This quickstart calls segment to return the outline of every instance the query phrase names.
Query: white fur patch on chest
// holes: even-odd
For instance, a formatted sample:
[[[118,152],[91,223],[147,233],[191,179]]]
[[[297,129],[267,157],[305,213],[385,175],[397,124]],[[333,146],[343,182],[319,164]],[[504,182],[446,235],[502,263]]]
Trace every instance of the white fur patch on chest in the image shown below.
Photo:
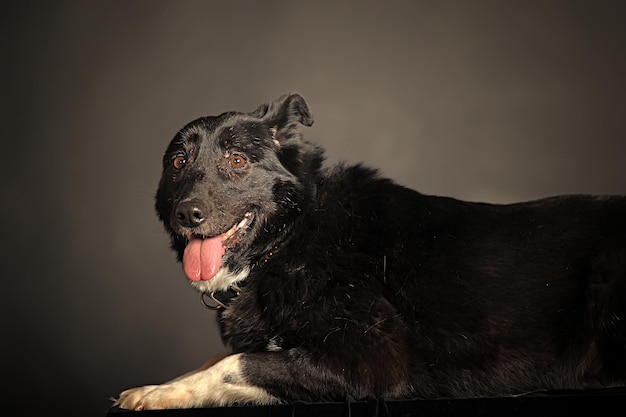
[[[282,346],[283,339],[279,336],[275,336],[271,338],[266,346],[266,350],[273,352],[280,351],[283,349]]]
[[[236,284],[246,279],[251,269],[247,268],[236,274],[232,272],[226,267],[222,266],[218,271],[214,277],[209,280],[201,280],[196,282],[190,281],[191,285],[200,292],[207,293],[228,290],[231,285]]]

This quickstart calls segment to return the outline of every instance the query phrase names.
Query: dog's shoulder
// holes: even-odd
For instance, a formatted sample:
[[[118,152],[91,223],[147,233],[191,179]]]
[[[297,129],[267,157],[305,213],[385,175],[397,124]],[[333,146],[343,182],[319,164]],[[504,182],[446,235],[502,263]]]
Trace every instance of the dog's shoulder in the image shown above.
[[[319,208],[325,208],[341,206],[345,208],[348,203],[353,209],[361,206],[366,209],[390,204],[403,198],[403,203],[407,205],[414,204],[413,199],[425,197],[421,193],[403,186],[386,177],[377,169],[360,163],[356,164],[339,163],[323,172],[317,190],[317,203]]]
[[[485,216],[490,211],[497,210],[496,205],[470,202],[450,197],[424,194],[385,176],[379,170],[360,163],[350,165],[341,163],[332,167],[325,172],[318,186],[315,211],[310,218],[317,228],[325,224],[338,227],[342,232],[351,227],[358,228],[358,235],[363,236],[372,233],[372,238],[383,239],[389,234],[391,240],[397,241],[398,237],[408,238],[405,233],[412,234],[410,241],[415,241],[416,234],[431,233],[431,229],[440,231],[462,221],[467,221],[472,217]]]

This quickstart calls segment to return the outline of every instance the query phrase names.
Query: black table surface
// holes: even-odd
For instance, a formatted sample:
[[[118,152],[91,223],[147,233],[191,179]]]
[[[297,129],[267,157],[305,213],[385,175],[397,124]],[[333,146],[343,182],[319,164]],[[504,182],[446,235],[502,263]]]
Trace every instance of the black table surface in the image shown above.
[[[626,387],[598,390],[578,390],[542,391],[518,396],[506,397],[443,399],[427,399],[395,400],[370,398],[364,401],[347,400],[342,402],[314,403],[297,402],[274,406],[243,406],[166,410],[154,410],[135,412],[114,407],[108,411],[107,417],[122,417],[133,415],[195,417],[203,416],[220,417],[250,417],[254,416],[271,417],[392,417],[401,417],[418,416],[422,417],[441,416],[451,417],[462,416],[572,416],[576,415],[609,416],[619,416],[626,415]]]

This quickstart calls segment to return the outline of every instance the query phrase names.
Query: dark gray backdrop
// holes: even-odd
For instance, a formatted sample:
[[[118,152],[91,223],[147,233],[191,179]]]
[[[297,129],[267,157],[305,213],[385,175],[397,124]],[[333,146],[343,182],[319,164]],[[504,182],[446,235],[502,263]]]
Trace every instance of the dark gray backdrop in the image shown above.
[[[249,110],[288,91],[299,91],[309,102],[317,122],[304,134],[327,148],[329,160],[365,161],[400,182],[423,192],[498,203],[505,203],[564,193],[626,193],[626,15],[623,1],[379,1],[266,1],[202,2],[180,1],[34,2],[0,1],[0,39],[2,168],[2,406],[15,414],[34,415],[46,408],[62,407],[77,415],[105,415],[110,397],[129,386],[161,382],[199,365],[204,359],[223,350],[211,312],[205,310],[183,276],[153,211],[153,198],[160,172],[160,159],[168,141],[183,124],[199,116],[230,110]]]

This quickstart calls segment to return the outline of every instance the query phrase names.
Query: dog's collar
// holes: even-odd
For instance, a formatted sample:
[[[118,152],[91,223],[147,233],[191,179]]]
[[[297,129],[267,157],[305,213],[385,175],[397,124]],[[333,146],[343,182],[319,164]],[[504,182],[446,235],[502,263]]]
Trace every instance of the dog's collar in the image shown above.
[[[273,257],[280,246],[280,244],[278,244],[273,246],[273,248],[269,251],[258,261],[256,263],[257,266],[260,267],[264,265]]]
[[[234,284],[232,284],[229,288],[223,291],[219,291],[203,292],[200,295],[202,304],[207,308],[211,310],[220,310],[225,309],[232,299],[239,295],[241,291],[240,287]],[[208,301],[206,297],[208,297],[213,301]]]

